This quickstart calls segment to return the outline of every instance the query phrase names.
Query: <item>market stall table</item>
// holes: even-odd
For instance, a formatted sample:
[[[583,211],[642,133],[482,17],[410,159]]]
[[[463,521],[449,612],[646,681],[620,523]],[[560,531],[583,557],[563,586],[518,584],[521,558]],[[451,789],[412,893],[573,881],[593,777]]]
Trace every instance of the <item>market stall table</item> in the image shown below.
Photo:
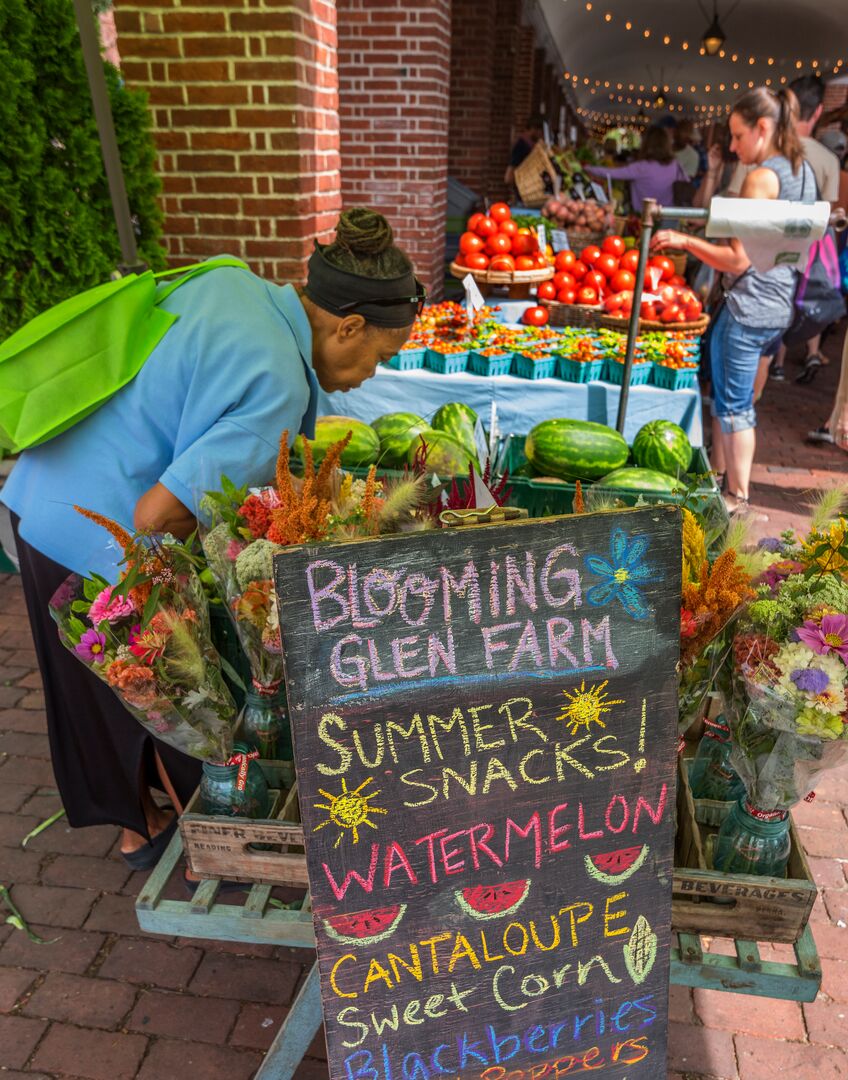
[[[621,388],[608,382],[571,383],[555,378],[531,380],[510,376],[480,376],[471,373],[443,375],[424,369],[403,372],[380,366],[375,377],[353,391],[320,395],[318,415],[344,415],[369,423],[386,413],[412,410],[428,418],[444,403],[460,401],[471,406],[487,424],[492,404],[496,405],[499,429],[505,433],[525,434],[536,424],[552,417],[585,419],[615,427]],[[703,445],[700,392],[697,388],[669,390],[651,386],[631,386],[624,436],[630,443],[644,423],[656,419],[670,420],[682,426],[694,447]]]

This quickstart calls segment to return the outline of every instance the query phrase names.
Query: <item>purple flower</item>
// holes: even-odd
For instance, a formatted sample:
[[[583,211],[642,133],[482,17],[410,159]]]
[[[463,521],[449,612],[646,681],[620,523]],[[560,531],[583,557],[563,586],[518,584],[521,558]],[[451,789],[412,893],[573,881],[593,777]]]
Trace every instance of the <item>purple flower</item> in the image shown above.
[[[768,585],[772,592],[776,592],[784,580],[791,575],[802,572],[804,568],[801,563],[793,560],[784,559],[774,563],[765,570],[757,580],[757,584],[762,583]]]
[[[848,616],[842,614],[824,615],[820,624],[808,619],[797,631],[798,639],[814,652],[820,655],[835,653],[848,665]]]
[[[816,695],[822,694],[829,684],[829,676],[823,671],[813,668],[803,668],[792,671],[790,677],[800,691]]]
[[[105,656],[106,636],[93,629],[89,629],[83,633],[79,642],[75,647],[75,653],[88,663],[103,663]]]
[[[760,539],[757,546],[761,549],[774,553],[782,552],[782,544],[780,539],[775,537],[765,537]]]

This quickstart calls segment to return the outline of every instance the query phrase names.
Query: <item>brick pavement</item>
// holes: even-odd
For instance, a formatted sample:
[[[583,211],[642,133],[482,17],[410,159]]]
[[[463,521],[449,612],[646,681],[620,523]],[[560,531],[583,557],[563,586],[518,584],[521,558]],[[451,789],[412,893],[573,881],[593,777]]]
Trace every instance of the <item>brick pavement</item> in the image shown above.
[[[144,877],[126,870],[116,850],[117,831],[107,827],[73,831],[60,822],[21,850],[20,838],[60,806],[53,785],[39,683],[18,579],[0,576],[0,882],[13,885],[13,897],[36,931],[53,944],[38,946],[10,926],[0,924],[0,1079],[25,1080],[60,1077],[72,1080],[172,1080],[186,1075],[203,1080],[248,1080],[286,1013],[304,971],[294,950],[143,935],[137,926],[132,905]],[[783,1070],[805,1080],[845,1080],[848,1073],[848,821],[848,769],[820,784],[818,800],[796,812],[821,895],[812,918],[824,970],[823,990],[815,1004],[805,1005],[675,987],[671,988],[669,1080],[768,1080]],[[800,437],[828,414],[837,374],[833,364],[809,387],[770,384],[761,412],[760,446],[751,501],[772,517],[760,534],[804,521],[798,507],[808,492],[845,477],[848,457],[833,448],[807,448]],[[297,1072],[298,1080],[322,1080],[327,1076],[320,1037]]]

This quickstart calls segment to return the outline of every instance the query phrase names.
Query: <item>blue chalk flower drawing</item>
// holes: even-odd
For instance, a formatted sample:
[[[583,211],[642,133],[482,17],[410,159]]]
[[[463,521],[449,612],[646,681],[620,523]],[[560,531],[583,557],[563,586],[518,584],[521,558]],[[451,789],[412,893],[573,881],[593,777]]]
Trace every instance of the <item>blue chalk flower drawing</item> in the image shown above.
[[[659,576],[651,566],[642,561],[651,541],[643,534],[630,537],[620,528],[615,528],[611,535],[609,560],[596,555],[585,556],[585,564],[592,573],[605,579],[602,583],[591,586],[586,593],[586,601],[593,606],[603,606],[615,598],[619,600],[626,613],[635,619],[647,619],[651,613],[642,596],[639,585],[659,580]]]

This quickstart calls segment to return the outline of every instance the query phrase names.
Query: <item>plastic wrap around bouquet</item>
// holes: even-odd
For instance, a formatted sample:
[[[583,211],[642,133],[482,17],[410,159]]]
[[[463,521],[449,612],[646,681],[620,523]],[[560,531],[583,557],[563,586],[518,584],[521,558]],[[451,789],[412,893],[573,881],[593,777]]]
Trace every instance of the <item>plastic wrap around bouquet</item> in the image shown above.
[[[227,763],[231,758],[235,705],[222,677],[220,659],[211,642],[207,603],[193,560],[186,546],[171,536],[133,536],[111,520],[88,510],[79,511],[108,530],[125,553],[123,577],[117,586],[98,576],[71,575],[58,589],[50,601],[50,612],[58,626],[61,643],[115,692],[122,703],[147,731],[172,747],[205,762]]]
[[[783,874],[789,852],[788,811],[811,791],[823,773],[848,761],[848,522],[841,518],[828,528],[816,527],[800,541],[791,534],[761,542],[762,571],[757,581],[757,595],[740,620],[733,641],[730,687],[725,703],[733,734],[732,764],[744,782],[747,793],[721,827],[712,856],[715,867],[735,872]]]
[[[237,488],[224,476],[219,491],[207,492],[202,504],[206,521],[200,525],[204,552],[217,587],[226,604],[251,669],[252,678],[241,720],[240,736],[259,750],[262,757],[288,759],[293,755],[285,695],[283,657],[273,576],[273,556],[291,544],[374,535],[380,532],[423,526],[428,521],[415,519],[416,510],[424,503],[428,487],[423,478],[410,476],[384,486],[377,481],[374,466],[365,479],[355,479],[338,465],[351,434],[329,447],[316,471],[309,442],[302,439],[303,477],[292,476],[287,430],[281,437],[275,485]]]

